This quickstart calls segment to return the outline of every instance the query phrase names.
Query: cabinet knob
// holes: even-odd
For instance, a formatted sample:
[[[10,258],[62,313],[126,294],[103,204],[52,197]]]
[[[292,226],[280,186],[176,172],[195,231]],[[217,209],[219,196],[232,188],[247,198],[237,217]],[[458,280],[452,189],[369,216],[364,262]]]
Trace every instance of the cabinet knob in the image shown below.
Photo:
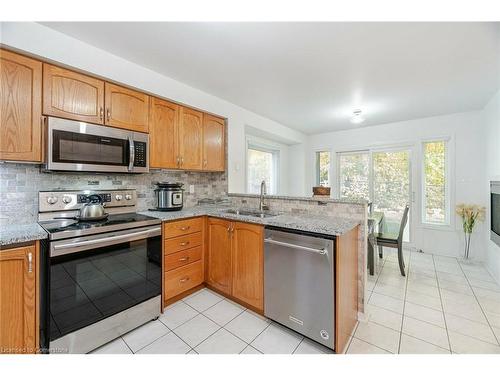
[[[190,278],[189,277],[185,277],[179,280],[181,284],[182,283],[183,283],[190,280]]]
[[[108,107],[106,111],[107,121],[111,120],[110,119],[110,110]]]
[[[103,120],[104,116],[104,111],[103,107],[100,107],[99,114],[100,121],[101,120]]]

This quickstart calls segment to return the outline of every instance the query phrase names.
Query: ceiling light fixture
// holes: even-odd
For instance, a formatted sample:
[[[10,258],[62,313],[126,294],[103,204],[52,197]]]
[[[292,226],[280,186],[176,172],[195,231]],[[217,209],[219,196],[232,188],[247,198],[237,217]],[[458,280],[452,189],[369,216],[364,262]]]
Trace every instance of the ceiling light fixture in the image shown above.
[[[357,109],[353,111],[353,115],[350,121],[354,124],[359,124],[365,121],[364,117],[362,115],[362,111],[359,109]]]

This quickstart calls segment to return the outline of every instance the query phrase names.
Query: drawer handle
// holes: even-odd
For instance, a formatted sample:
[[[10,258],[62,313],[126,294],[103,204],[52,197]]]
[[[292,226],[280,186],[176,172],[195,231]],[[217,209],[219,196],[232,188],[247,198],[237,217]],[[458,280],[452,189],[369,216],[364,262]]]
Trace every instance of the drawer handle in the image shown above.
[[[181,283],[183,283],[190,280],[190,278],[189,277],[185,277],[181,279],[178,281]]]
[[[180,230],[185,231],[190,229],[190,226],[186,226],[184,227],[180,227]]]
[[[186,261],[187,261],[191,258],[188,256],[186,257],[180,258],[179,261],[183,262]]]
[[[188,241],[180,243],[180,246],[184,246],[189,245],[190,241]]]

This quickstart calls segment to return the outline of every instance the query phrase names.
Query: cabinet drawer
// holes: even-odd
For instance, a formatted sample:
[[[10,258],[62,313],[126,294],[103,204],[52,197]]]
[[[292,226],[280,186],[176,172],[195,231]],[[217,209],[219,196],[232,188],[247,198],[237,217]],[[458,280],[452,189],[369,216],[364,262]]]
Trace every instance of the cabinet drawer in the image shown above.
[[[202,235],[201,231],[196,233],[190,234],[176,237],[174,238],[164,240],[164,251],[165,255],[174,253],[183,250],[203,245],[202,244]]]
[[[165,298],[169,299],[202,283],[203,281],[203,270],[201,260],[181,267],[174,270],[168,271],[165,274]]]
[[[192,218],[194,219],[189,219],[178,221],[172,222],[168,222],[163,224],[163,235],[165,239],[176,237],[182,235],[198,232],[203,229],[203,218]]]
[[[177,253],[170,254],[165,256],[165,271],[170,271],[177,268],[200,260],[202,252],[202,246],[197,247],[193,248],[176,252]]]

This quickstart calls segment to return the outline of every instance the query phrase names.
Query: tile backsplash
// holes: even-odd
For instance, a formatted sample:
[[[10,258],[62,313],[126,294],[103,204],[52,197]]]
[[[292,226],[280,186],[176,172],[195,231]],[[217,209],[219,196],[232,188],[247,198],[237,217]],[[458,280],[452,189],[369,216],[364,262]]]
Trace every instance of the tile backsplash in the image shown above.
[[[193,207],[200,198],[223,198],[227,196],[228,186],[226,173],[216,172],[198,172],[153,170],[145,174],[104,174],[53,172],[49,173],[41,172],[40,166],[30,164],[0,163],[0,225],[31,223],[37,221],[38,207],[38,192],[42,190],[69,189],[79,190],[84,189],[110,189],[133,188],[137,190],[138,196],[138,211],[154,207],[154,182],[161,181],[173,181],[183,183],[185,188],[184,201],[185,207]],[[189,185],[194,185],[194,194],[189,194]]]

